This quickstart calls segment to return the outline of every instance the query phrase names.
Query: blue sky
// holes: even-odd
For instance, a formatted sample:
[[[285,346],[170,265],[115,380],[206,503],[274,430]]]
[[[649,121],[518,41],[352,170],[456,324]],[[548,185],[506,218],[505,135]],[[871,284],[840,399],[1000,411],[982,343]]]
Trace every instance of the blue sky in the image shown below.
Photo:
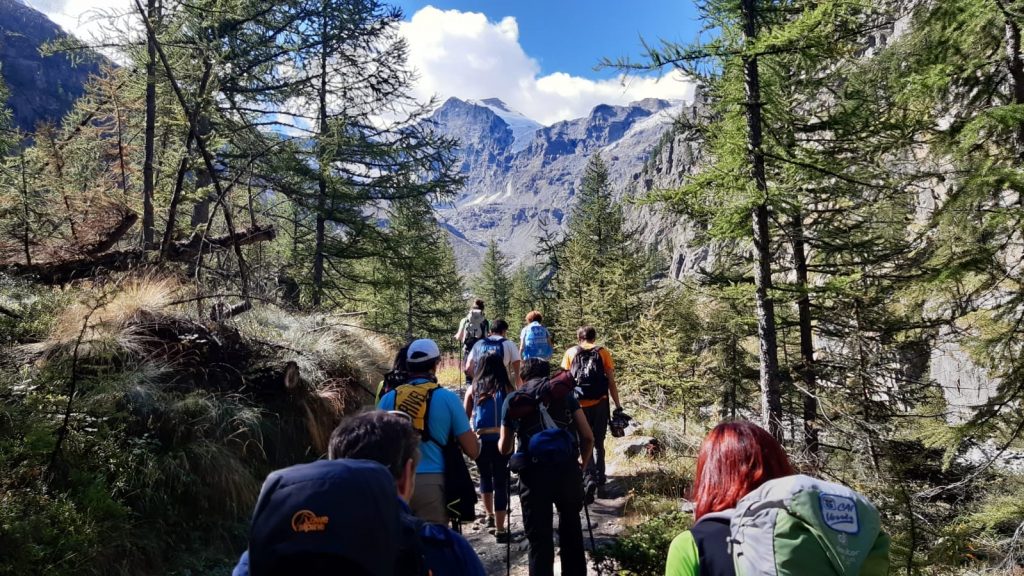
[[[491,21],[498,21],[507,16],[515,17],[519,25],[519,40],[525,51],[540,63],[542,75],[560,71],[581,77],[606,78],[616,75],[614,71],[594,72],[592,68],[603,57],[616,58],[622,56],[638,57],[643,53],[640,38],[655,43],[660,39],[689,42],[696,38],[699,28],[696,9],[692,0],[439,0],[431,1],[401,0],[393,3],[402,8],[408,18],[421,8],[431,5],[440,9],[484,13]]]
[[[513,109],[545,125],[587,115],[597,104],[621,104],[652,97],[674,100],[692,99],[693,84],[677,72],[668,71],[663,77],[627,75],[615,70],[593,71],[602,56],[642,58],[641,36],[651,42],[667,39],[688,42],[696,38],[700,26],[692,0],[390,0],[404,9],[406,17],[399,30],[409,44],[408,66],[417,73],[417,81],[409,90],[419,101],[456,97],[464,99],[500,98]],[[23,0],[86,41],[101,42],[102,23],[95,20],[96,11],[131,12],[132,0]]]

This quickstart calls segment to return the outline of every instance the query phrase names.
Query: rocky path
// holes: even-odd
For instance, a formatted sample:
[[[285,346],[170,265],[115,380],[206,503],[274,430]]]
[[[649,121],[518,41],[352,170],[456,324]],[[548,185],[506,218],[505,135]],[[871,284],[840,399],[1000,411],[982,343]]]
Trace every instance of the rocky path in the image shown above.
[[[626,500],[626,492],[623,479],[616,476],[616,468],[609,462],[609,482],[599,491],[597,500],[589,506],[590,519],[593,530],[594,545],[600,547],[617,537],[622,529],[622,518]],[[497,543],[494,536],[480,524],[463,525],[463,534],[475,549],[483,562],[488,575],[499,575],[506,573],[506,545]],[[511,575],[524,576],[528,575],[527,560],[527,542],[524,535],[520,502],[514,486],[511,507],[513,542],[510,548],[509,561]],[[586,518],[581,511],[581,524],[584,528],[584,541],[587,551],[591,550],[590,534],[586,528]],[[560,574],[560,564],[557,556],[558,550],[556,541],[555,575]],[[597,572],[588,555],[589,572],[596,575]],[[478,516],[484,517],[482,502],[478,507]]]

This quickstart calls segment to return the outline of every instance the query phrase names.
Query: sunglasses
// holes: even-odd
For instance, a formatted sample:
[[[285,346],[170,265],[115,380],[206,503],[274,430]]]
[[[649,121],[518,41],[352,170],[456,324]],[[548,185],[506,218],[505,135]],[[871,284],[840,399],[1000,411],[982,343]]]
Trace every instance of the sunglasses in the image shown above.
[[[412,417],[408,414],[402,411],[396,410],[390,410],[386,412],[389,415],[400,417],[402,419],[411,424],[412,422]]]

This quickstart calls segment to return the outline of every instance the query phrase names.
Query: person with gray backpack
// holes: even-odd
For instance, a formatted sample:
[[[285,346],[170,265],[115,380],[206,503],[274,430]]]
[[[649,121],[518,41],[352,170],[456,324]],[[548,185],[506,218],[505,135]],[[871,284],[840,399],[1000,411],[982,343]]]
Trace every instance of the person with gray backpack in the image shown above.
[[[890,539],[883,529],[878,511],[864,496],[845,486],[795,474],[782,447],[768,432],[750,422],[729,422],[717,425],[705,438],[699,452],[693,489],[695,524],[672,541],[666,563],[665,576],[884,576],[888,574]]]
[[[454,337],[462,346],[462,359],[467,357],[477,342],[485,337],[490,331],[490,325],[485,315],[484,310],[485,302],[481,299],[476,299],[473,306],[466,315],[460,322],[457,332]],[[467,386],[472,382],[472,375],[467,372],[465,381]]]

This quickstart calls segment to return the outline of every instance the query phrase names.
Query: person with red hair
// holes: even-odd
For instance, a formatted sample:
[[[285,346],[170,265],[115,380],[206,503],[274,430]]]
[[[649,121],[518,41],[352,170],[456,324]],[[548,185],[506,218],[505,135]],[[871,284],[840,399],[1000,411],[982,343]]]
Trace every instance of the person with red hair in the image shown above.
[[[708,433],[700,446],[693,489],[695,523],[692,528],[676,537],[671,543],[666,564],[665,576],[733,576],[735,572],[727,541],[730,534],[729,517],[715,514],[734,508],[739,500],[768,481],[795,473],[781,445],[765,430],[752,423],[739,421],[719,424]]]

